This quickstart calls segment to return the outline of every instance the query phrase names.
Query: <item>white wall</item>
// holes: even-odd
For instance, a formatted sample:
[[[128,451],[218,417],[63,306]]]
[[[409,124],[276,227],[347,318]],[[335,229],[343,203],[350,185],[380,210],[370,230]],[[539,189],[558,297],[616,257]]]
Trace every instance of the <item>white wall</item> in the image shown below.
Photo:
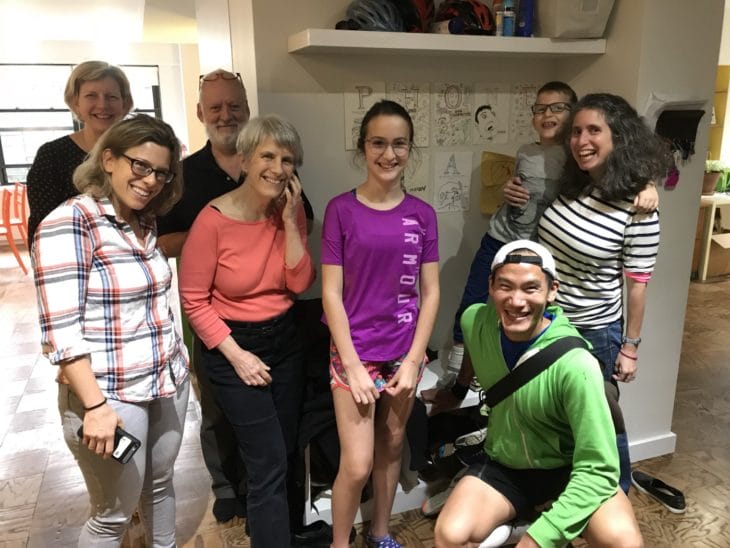
[[[308,0],[294,3],[283,0],[271,0],[253,5],[254,50],[233,52],[255,64],[261,113],[277,112],[291,120],[301,133],[305,147],[305,162],[302,172],[303,183],[315,209],[317,221],[312,246],[317,259],[319,251],[318,232],[324,207],[330,197],[360,184],[364,175],[350,164],[351,155],[344,150],[344,124],[342,92],[346,83],[376,81],[542,82],[560,77],[574,86],[579,95],[598,90],[621,94],[643,110],[649,92],[707,98],[711,95],[720,40],[723,0],[704,0],[703,10],[691,10],[681,0],[618,0],[609,26],[607,54],[597,57],[570,57],[556,61],[521,57],[388,55],[287,54],[287,36],[308,27],[331,28],[344,14],[348,0]],[[661,192],[662,242],[657,270],[649,290],[649,300],[642,345],[639,380],[625,389],[623,400],[635,460],[673,451],[674,443],[671,420],[690,269],[691,252],[698,209],[701,160],[683,167],[680,186],[672,192]],[[478,154],[474,156],[470,212],[439,214],[442,293],[442,306],[431,343],[437,349],[449,345],[450,329],[471,259],[489,219],[478,212]],[[709,117],[703,119],[695,149],[702,151],[706,145]],[[519,142],[489,149],[513,154]],[[238,26],[251,23],[232,19],[231,29],[234,45]],[[476,154],[482,147],[472,147]]]

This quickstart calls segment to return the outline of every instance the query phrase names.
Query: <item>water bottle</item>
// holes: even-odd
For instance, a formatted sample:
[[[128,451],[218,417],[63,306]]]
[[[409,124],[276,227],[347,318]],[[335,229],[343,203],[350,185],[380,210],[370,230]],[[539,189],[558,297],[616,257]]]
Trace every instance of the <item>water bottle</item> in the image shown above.
[[[515,36],[515,25],[516,19],[514,9],[514,0],[503,0],[503,17],[502,24],[503,36]]]

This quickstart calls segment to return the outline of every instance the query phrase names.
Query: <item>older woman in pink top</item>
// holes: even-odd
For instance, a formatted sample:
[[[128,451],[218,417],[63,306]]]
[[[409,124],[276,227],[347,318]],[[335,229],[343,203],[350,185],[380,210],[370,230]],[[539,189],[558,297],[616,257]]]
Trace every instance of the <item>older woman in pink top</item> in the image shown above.
[[[269,547],[290,546],[290,531],[287,498],[287,463],[295,451],[304,374],[301,344],[291,314],[294,297],[312,285],[315,274],[306,242],[306,221],[301,199],[301,185],[293,170],[302,162],[302,149],[299,136],[291,124],[274,115],[250,120],[238,138],[237,149],[242,156],[242,169],[246,176],[245,183],[236,189],[213,200],[199,214],[190,231],[182,252],[180,287],[183,305],[193,328],[204,344],[201,360],[208,373],[217,401],[233,427],[248,473],[247,504],[252,546]]]

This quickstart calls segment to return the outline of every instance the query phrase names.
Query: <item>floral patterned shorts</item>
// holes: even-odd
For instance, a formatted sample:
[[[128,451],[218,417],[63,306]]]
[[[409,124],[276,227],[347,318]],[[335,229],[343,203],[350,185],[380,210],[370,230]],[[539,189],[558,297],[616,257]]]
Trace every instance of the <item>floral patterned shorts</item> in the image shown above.
[[[379,393],[385,389],[385,385],[393,378],[407,354],[404,354],[395,360],[383,361],[364,361],[362,362]],[[338,387],[350,391],[347,374],[343,365],[338,351],[332,339],[330,345],[330,386],[333,388]],[[425,356],[419,366],[418,382],[421,379],[427,360]]]

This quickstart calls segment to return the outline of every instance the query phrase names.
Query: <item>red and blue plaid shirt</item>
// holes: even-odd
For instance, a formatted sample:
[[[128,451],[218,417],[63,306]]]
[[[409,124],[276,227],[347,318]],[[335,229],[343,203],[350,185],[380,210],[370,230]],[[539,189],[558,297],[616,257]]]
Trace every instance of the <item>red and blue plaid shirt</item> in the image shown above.
[[[38,301],[43,348],[52,364],[86,356],[90,358],[92,370],[105,397],[130,402],[138,402],[172,395],[188,375],[188,355],[182,340],[175,328],[170,298],[172,273],[167,261],[158,248],[154,222],[140,221],[144,232],[144,244],[140,244],[128,223],[118,220],[110,200],[81,195],[65,202],[48,215],[41,224],[35,236],[32,257]]]

